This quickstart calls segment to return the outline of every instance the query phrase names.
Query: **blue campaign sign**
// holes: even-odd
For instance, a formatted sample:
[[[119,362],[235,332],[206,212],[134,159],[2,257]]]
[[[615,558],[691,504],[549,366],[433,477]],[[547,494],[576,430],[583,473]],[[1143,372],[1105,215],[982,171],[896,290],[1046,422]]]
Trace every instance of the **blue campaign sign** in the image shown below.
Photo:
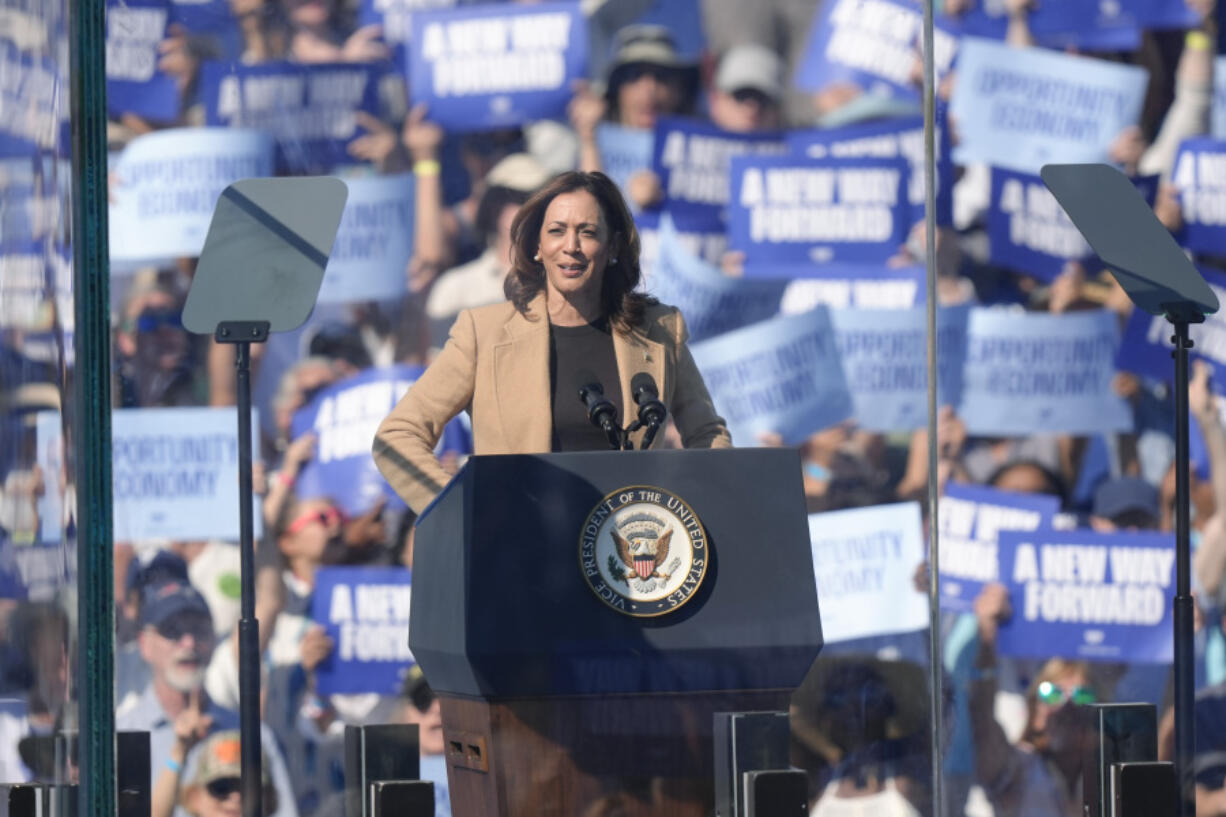
[[[1218,139],[1226,139],[1226,56],[1218,56],[1214,61],[1213,94],[1211,112],[1211,135]]]
[[[128,542],[156,539],[195,541],[214,539],[238,541],[239,533],[238,442],[233,410],[222,408],[152,408],[144,409],[116,409],[112,415],[113,484],[114,498],[114,540]],[[261,514],[255,514],[256,536],[260,534]]]
[[[24,53],[14,44],[0,37],[0,75],[6,78],[0,85],[0,109],[14,114],[0,117],[0,158],[27,157],[55,149],[61,137],[60,121],[67,115],[68,105],[61,105],[61,95],[67,76],[60,76],[54,58]]]
[[[753,156],[732,158],[732,198],[728,210],[729,247],[745,253],[745,266],[783,265],[784,269],[834,261],[866,263],[883,262],[900,251],[912,222],[906,194],[909,166],[902,159],[825,159]]]
[[[639,171],[651,169],[654,136],[653,131],[627,127],[612,123],[605,122],[599,124],[596,130],[596,140],[604,173],[610,177],[620,188],[625,197],[628,193],[628,182],[632,175]]]
[[[1112,391],[1119,334],[1114,313],[1104,310],[1057,314],[1017,313],[1001,309],[977,308],[971,312],[968,328],[966,365],[963,377],[963,397],[959,412],[969,434],[987,436],[1019,436],[1037,433],[1096,434],[1133,429],[1132,409]]]
[[[358,9],[358,22],[360,26],[379,25],[382,38],[392,49],[395,63],[403,67],[405,63],[405,52],[411,40],[413,15],[418,12],[444,8],[450,8],[456,5],[456,0],[361,0]]]
[[[735,156],[752,153],[786,154],[787,148],[782,134],[744,134],[727,132],[711,124],[693,120],[665,117],[657,120],[653,142],[652,169],[658,177],[665,196],[664,208],[681,231],[723,230],[725,225],[724,211],[731,199],[731,159]]]
[[[1125,5],[1136,17],[1139,24],[1145,28],[1160,29],[1189,29],[1198,27],[1201,23],[1200,14],[1191,7],[1186,0],[1126,0]]]
[[[321,695],[376,693],[382,695],[399,694],[405,673],[415,661],[407,643],[411,601],[411,572],[407,567],[379,567],[324,567],[316,570],[311,601],[311,618],[322,627],[333,642],[333,650],[315,671],[316,692]]]
[[[585,75],[587,55],[587,27],[578,2],[525,4],[498,4],[419,12],[412,15],[408,75],[412,103],[427,103],[431,120],[450,131],[471,131],[504,128],[536,120],[562,116],[573,93],[572,84]]]
[[[924,562],[924,542],[920,508],[917,501],[813,514],[809,515],[809,527],[824,642],[829,644],[860,638],[918,631],[928,627],[929,619],[926,597],[916,590],[913,579],[916,567]]]
[[[1139,67],[1038,49],[1019,49],[985,39],[967,37],[960,46],[957,82],[951,104],[951,114],[958,120],[959,142],[953,157],[959,163],[979,162],[1035,174],[1046,163],[1107,162],[1109,146],[1123,128],[1137,124],[1149,74]]]
[[[1093,251],[1039,176],[997,168],[991,168],[991,190],[987,222],[991,262],[1048,281],[1058,277],[1067,261],[1088,261],[1094,258]],[[1152,207],[1157,191],[1159,176],[1135,177],[1132,181]]]
[[[886,432],[918,429],[927,423],[927,399],[926,312],[922,307],[906,310],[854,309],[834,310],[830,313],[847,383],[853,398],[856,423],[865,430]],[[941,308],[938,313],[938,400],[940,405],[957,405],[960,399],[968,307]]]
[[[975,599],[986,584],[1002,580],[997,547],[1002,533],[1008,531],[1032,531],[1049,529],[1060,507],[1060,500],[1053,496],[1006,492],[987,487],[950,482],[940,500],[938,513],[940,560],[940,589],[943,607],[957,612],[971,612]]]
[[[274,144],[267,134],[255,131],[208,128],[166,129],[138,137],[128,144],[113,167],[109,219],[109,247],[112,261],[140,263],[200,255],[218,197],[226,186],[240,179],[272,175]]]
[[[347,147],[352,140],[366,132],[357,123],[357,111],[378,115],[378,69],[373,65],[357,63],[298,64],[282,60],[256,64],[205,62],[200,69],[200,97],[205,107],[206,125],[260,130],[271,134],[277,142],[277,169],[282,174],[327,174],[339,165],[352,164]]]
[[[1140,44],[1142,27],[1130,3],[1119,0],[1064,0],[1064,2],[1042,4],[1043,13],[1033,15],[1029,26],[1039,44],[1052,49],[1076,49],[1080,51],[1096,51],[1135,50]]]
[[[853,404],[842,369],[828,310],[820,308],[806,314],[762,321],[690,347],[718,412],[724,417],[734,440],[741,446],[756,446],[759,433],[779,433],[787,444],[799,443],[812,433],[842,422],[852,416]]]
[[[229,0],[170,0],[171,21],[180,24],[193,34],[203,33],[229,35],[237,33],[238,22]]]
[[[796,70],[796,85],[803,90],[818,91],[833,83],[851,83],[871,94],[911,100],[919,99],[918,71],[924,6],[917,0],[830,0],[821,6],[813,21],[807,47]],[[957,50],[957,35],[942,23],[934,32],[937,76],[944,76],[952,64]]]
[[[407,291],[407,266],[412,251],[414,200],[413,178],[411,174],[400,175],[352,178],[347,180],[349,194],[318,296],[318,303],[333,303],[393,299]]]
[[[115,118],[127,113],[160,122],[171,122],[178,118],[180,110],[179,94],[175,79],[157,69],[159,43],[166,37],[170,14],[169,0],[108,0],[106,11],[106,63],[108,112]]]
[[[1208,137],[1186,139],[1180,146],[1175,161],[1172,182],[1178,188],[1184,223],[1181,244],[1195,251],[1217,256],[1226,256],[1226,162],[1226,141]]]
[[[397,507],[403,507],[403,503],[379,473],[370,454],[375,434],[379,425],[424,370],[419,366],[396,365],[371,368],[329,386],[319,392],[309,404],[294,414],[290,430],[295,439],[308,432],[316,434],[315,455],[302,469],[294,486],[299,497],[329,497],[347,514],[354,516],[367,512],[381,496]],[[471,435],[458,417],[446,426],[436,452],[471,453]]]
[[[655,268],[648,283],[648,292],[663,302],[678,307],[685,318],[692,339],[698,341],[775,316],[779,310],[780,300],[786,285],[786,281],[744,279],[725,276],[710,264],[681,246],[680,237],[666,214],[661,218]]]
[[[1165,317],[1153,315],[1135,308],[1126,326],[1117,359],[1118,368],[1163,382],[1171,382],[1173,378],[1172,346],[1170,339],[1174,330]],[[1210,380],[1211,388],[1219,395],[1226,395],[1226,312],[1221,310],[1206,317],[1204,322],[1190,325],[1189,333],[1193,342],[1192,357],[1204,360],[1215,368],[1215,376]],[[1226,274],[1199,266],[1199,271],[1221,302],[1226,303]]]
[[[821,276],[793,280],[788,283],[780,302],[780,314],[790,315],[808,311],[819,305],[824,305],[836,310],[850,308],[885,310],[906,310],[926,301],[925,280],[926,272],[923,267],[890,268],[883,266],[849,265],[816,265],[809,268]]]
[[[819,159],[868,157],[905,159],[909,165],[908,199],[912,207],[911,220],[916,223],[923,221],[926,207],[924,124],[922,116],[907,116],[866,124],[832,129],[791,131],[787,134],[790,150]],[[937,222],[941,225],[952,225],[952,195],[954,176],[949,135],[944,116],[939,116],[936,130]]]
[[[1058,657],[1096,661],[1167,664],[1172,660],[1173,612],[1168,601],[1174,592],[1175,537],[1168,533],[1102,533],[1087,531],[1045,531],[1002,534],[999,548],[1001,579],[1009,589],[1013,616],[999,628],[998,648],[1002,655],[1042,658]]]

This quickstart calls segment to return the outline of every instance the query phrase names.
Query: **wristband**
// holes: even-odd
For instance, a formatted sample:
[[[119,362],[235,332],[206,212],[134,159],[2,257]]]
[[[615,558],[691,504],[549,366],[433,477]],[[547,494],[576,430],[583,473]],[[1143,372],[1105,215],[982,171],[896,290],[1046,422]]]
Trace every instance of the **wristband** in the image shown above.
[[[438,176],[442,170],[439,161],[431,159],[417,160],[413,166],[413,171],[415,175],[422,176]]]
[[[167,758],[166,763],[166,767],[172,772],[176,774],[180,774],[182,770],[182,765],[171,758]]]
[[[1208,51],[1211,45],[1211,41],[1208,35],[1204,31],[1196,30],[1189,30],[1186,35],[1185,40],[1185,47],[1191,50],[1198,51]]]
[[[292,488],[295,482],[295,477],[285,470],[281,470],[277,472],[277,479],[280,484],[286,488]]]

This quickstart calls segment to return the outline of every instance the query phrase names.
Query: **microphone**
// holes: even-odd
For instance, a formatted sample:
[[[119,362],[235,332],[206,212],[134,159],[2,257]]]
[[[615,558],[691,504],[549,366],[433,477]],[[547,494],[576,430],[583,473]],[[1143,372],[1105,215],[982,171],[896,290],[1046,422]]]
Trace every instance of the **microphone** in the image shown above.
[[[605,397],[601,383],[590,370],[582,370],[577,373],[578,393],[579,399],[585,404],[590,422],[603,430],[608,438],[611,449],[620,450],[622,446],[623,436],[616,423],[616,409],[612,402]]]
[[[633,376],[631,383],[631,393],[635,402],[639,407],[638,420],[646,429],[639,450],[649,449],[667,414],[667,409],[660,400],[657,385],[653,377],[648,372],[641,372]]]

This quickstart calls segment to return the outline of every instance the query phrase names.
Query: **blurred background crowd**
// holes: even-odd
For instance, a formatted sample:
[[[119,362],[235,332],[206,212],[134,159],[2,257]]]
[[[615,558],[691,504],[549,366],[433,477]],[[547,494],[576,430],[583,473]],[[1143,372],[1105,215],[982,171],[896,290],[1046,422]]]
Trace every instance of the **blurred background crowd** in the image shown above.
[[[436,782],[439,814],[449,814],[439,706],[420,670],[406,662],[394,690],[320,694],[315,676],[338,647],[311,607],[317,572],[340,566],[395,571],[413,566],[413,515],[380,490],[342,501],[325,478],[303,479],[320,453],[315,426],[325,400],[378,369],[427,366],[460,310],[502,300],[513,214],[551,175],[573,168],[610,171],[646,220],[667,197],[652,166],[609,169],[600,136],[609,125],[651,137],[661,118],[684,117],[738,134],[848,127],[916,114],[920,109],[843,79],[803,91],[794,78],[825,0],[585,0],[588,77],[574,83],[564,115],[512,127],[447,130],[408,91],[404,37],[391,35],[392,5],[406,13],[472,3],[428,0],[398,4],[344,0],[230,0],[208,3],[168,24],[156,47],[158,71],[174,80],[176,117],[160,120],[111,104],[108,137],[114,161],[146,135],[206,125],[205,78],[240,66],[350,63],[372,66],[379,102],[356,114],[357,134],[331,166],[296,167],[350,179],[412,176],[411,252],[397,298],[321,303],[303,328],[254,348],[260,535],[257,549],[268,808],[283,817],[338,814],[344,785],[343,726],[405,721],[421,726],[422,775]],[[998,655],[997,635],[1018,603],[1001,584],[987,583],[964,613],[942,613],[943,667],[929,668],[923,631],[830,643],[793,701],[793,762],[810,773],[813,814],[931,814],[928,686],[935,678],[945,702],[945,801],[948,814],[1050,817],[1080,815],[1081,755],[1074,738],[1076,706],[1096,701],[1139,700],[1159,706],[1162,757],[1172,754],[1169,664]],[[0,783],[55,775],[32,750],[30,738],[72,726],[74,606],[63,585],[74,569],[60,544],[74,537],[71,423],[60,423],[71,295],[64,282],[65,170],[7,153],[0,188],[0,408]],[[867,432],[851,418],[799,441],[808,511],[813,514],[925,499],[930,480],[1054,498],[1063,530],[1172,532],[1174,523],[1173,409],[1168,383],[1121,368],[1112,387],[1132,408],[1133,428],[1092,435],[974,436],[952,405],[941,409],[936,442],[923,431]],[[115,545],[116,687],[119,727],[151,731],[155,813],[219,814],[236,802],[238,555],[234,537],[123,536],[119,518]],[[153,265],[121,264],[112,272],[113,404],[120,411],[233,407],[233,348],[185,331],[180,318],[197,259],[186,256]],[[1139,66],[1149,77],[1140,120],[1111,137],[1108,157],[1131,175],[1159,175],[1154,211],[1173,232],[1185,219],[1173,164],[1182,141],[1211,133],[1215,54],[1214,0],[1189,0],[1180,27],[1141,27],[1128,48],[1084,52],[1101,61]],[[1198,360],[1190,394],[1198,446],[1192,477],[1197,640],[1197,796],[1199,814],[1226,814],[1226,442],[1211,365]],[[1119,286],[1096,264],[1075,258],[1050,279],[994,262],[986,246],[990,167],[956,165],[951,222],[936,229],[938,302],[1056,315],[1106,310],[1125,328],[1134,308]],[[1024,53],[1079,50],[1033,30],[1034,0],[943,0],[939,17],[946,30],[991,6],[1005,42]],[[12,191],[29,180],[30,168],[48,194],[39,212],[16,216]],[[714,241],[700,253],[725,277],[743,276],[745,256]],[[925,235],[918,221],[886,266],[924,264]],[[470,445],[461,423],[439,448],[445,464],[460,468]],[[0,26],[0,47],[21,51],[20,26]],[[818,268],[784,293],[796,303],[822,274]],[[1207,269],[1226,267],[1225,249],[1195,257]],[[738,446],[795,444],[764,432]],[[958,79],[956,67],[941,77],[939,96],[947,100]],[[916,563],[914,594],[926,593],[927,567]],[[0,7],[0,20],[18,20],[32,10]],[[937,446],[938,472],[927,470],[929,446]],[[909,77],[921,80],[918,45]],[[294,143],[278,135],[284,156]]]

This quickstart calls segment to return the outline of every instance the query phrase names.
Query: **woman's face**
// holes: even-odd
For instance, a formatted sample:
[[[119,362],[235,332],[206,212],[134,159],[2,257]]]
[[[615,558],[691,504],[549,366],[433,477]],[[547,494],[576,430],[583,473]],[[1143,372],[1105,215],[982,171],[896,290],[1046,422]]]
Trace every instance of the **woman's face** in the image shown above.
[[[611,237],[607,221],[596,198],[586,191],[579,190],[558,195],[548,204],[542,224],[538,254],[545,271],[547,293],[550,299],[560,297],[568,300],[587,297],[599,298],[605,267],[609,260]]]
[[[644,64],[639,66],[631,66],[626,77],[617,88],[617,109],[622,124],[629,127],[644,129],[654,128],[657,116],[678,112],[681,105],[683,94],[681,77],[674,71]]]

